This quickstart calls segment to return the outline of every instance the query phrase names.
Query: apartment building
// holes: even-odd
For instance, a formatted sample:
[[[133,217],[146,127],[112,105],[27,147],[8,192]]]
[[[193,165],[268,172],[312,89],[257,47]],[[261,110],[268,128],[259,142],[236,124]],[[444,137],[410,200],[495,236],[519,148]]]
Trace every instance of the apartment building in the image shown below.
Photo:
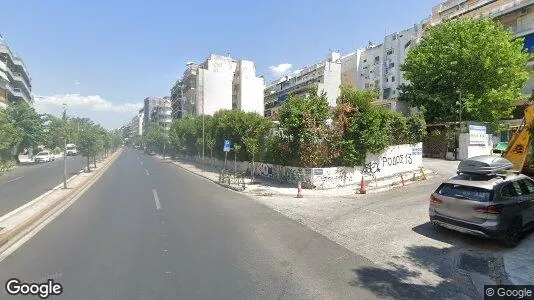
[[[380,93],[380,103],[396,111],[407,113],[409,108],[406,103],[398,101],[399,93],[398,87],[402,84],[408,84],[408,81],[404,78],[400,68],[405,59],[409,49],[419,41],[423,35],[428,20],[425,20],[419,24],[415,24],[413,27],[386,35],[381,44],[374,44],[370,42],[366,48],[357,50],[342,57],[341,60],[341,81],[342,85],[349,85],[361,90],[371,88],[377,89]]]
[[[288,100],[289,95],[299,95],[306,94],[310,88],[316,89],[318,93],[325,92],[330,106],[335,107],[340,93],[341,77],[341,57],[339,53],[331,51],[323,61],[307,67],[301,70],[296,74],[292,76],[285,76],[276,80],[264,89],[264,98],[266,96],[264,117],[272,117],[282,104]]]
[[[130,124],[132,135],[137,135],[142,136],[143,132],[143,126],[144,112],[144,108],[142,108],[132,119],[130,123]]]
[[[513,33],[518,37],[524,38],[525,49],[530,53],[534,53],[534,0],[447,0],[433,7],[430,19],[431,25],[436,25],[444,21],[458,18],[471,17],[492,18],[499,21],[504,25],[510,28]],[[531,76],[524,88],[523,93],[530,96],[534,91],[534,76]],[[534,69],[534,62],[529,62],[528,68]]]
[[[12,51],[2,36],[0,34],[0,107],[4,107],[9,103],[16,103],[21,101],[25,101],[29,104],[33,104],[31,80],[21,57]]]
[[[249,112],[263,113],[263,96],[264,78],[256,76],[255,63],[247,60],[235,60],[228,56],[223,56],[212,54],[207,60],[200,64],[189,62],[182,78],[177,81],[171,90],[171,94],[173,113],[174,117],[181,117],[187,115],[212,115],[221,109],[237,109]]]
[[[143,114],[142,129],[142,133],[146,133],[153,119],[152,115],[154,111],[154,108],[164,101],[164,99],[159,97],[148,97],[144,99]]]
[[[172,109],[171,100],[169,97],[165,97],[155,105],[152,110],[151,115],[151,120],[152,124],[158,125],[168,131],[170,128],[172,121]]]

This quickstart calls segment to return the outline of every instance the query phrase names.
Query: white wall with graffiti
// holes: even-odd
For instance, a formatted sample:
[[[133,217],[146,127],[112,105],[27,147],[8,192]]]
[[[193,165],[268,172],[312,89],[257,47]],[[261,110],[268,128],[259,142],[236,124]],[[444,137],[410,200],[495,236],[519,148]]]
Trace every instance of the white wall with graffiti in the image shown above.
[[[381,153],[374,155],[367,155],[366,164],[362,170],[365,175],[370,175],[373,177],[378,179],[383,178],[390,177],[396,174],[418,170],[423,166],[422,153],[422,142],[414,145],[407,145],[409,144],[401,145],[391,146]]]
[[[304,188],[323,189],[329,189],[342,186],[355,185],[359,185],[363,174],[368,181],[390,177],[400,173],[415,171],[419,170],[423,163],[422,158],[422,142],[414,145],[403,145],[391,146],[379,154],[368,155],[365,166],[358,166],[353,168],[347,167],[313,168],[306,168],[276,165],[266,163],[256,162],[254,166],[254,171],[255,175],[286,183],[295,184],[300,180]],[[250,173],[252,169],[252,164],[248,162],[237,162],[237,171]],[[207,159],[205,164],[220,168],[224,168],[224,162],[214,159]],[[234,168],[234,161],[230,159],[227,163],[227,168],[231,170]],[[197,163],[201,163],[200,158],[191,158]]]

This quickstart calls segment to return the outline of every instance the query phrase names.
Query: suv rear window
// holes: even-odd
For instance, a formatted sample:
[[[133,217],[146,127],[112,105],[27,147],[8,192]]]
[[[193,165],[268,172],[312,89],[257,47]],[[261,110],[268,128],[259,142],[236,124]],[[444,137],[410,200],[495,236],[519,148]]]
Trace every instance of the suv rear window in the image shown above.
[[[476,187],[467,186],[454,184],[442,184],[438,190],[437,193],[444,196],[477,201],[480,202],[489,202],[491,198],[491,192],[492,191]]]

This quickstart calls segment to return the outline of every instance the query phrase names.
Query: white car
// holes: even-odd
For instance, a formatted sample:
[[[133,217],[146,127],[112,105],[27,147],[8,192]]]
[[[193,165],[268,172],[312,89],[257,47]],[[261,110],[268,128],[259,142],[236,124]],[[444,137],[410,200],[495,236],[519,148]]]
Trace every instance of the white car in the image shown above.
[[[50,150],[44,150],[40,152],[35,156],[35,162],[37,163],[44,162],[48,162],[53,161],[56,159]]]

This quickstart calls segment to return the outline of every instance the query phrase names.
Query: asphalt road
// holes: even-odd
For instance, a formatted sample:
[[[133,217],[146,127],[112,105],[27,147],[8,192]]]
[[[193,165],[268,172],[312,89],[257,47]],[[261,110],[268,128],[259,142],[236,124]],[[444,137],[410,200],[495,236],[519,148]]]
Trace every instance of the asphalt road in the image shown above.
[[[1,216],[22,205],[36,198],[61,183],[63,179],[63,158],[56,158],[54,162],[49,162],[36,164],[22,165],[16,168],[0,177],[0,216]],[[67,161],[68,163],[68,178],[76,172],[82,169],[84,160],[81,156],[70,156]]]
[[[2,285],[12,276],[26,282],[43,282],[49,277],[62,284],[64,292],[58,299],[308,299],[367,299],[376,297],[360,280],[373,281],[376,275],[385,286],[393,283],[415,298],[424,296],[409,285],[384,276],[384,272],[368,273],[364,279],[357,277],[357,269],[376,267],[370,261],[351,252],[301,224],[285,217],[247,197],[208,182],[173,165],[127,148],[101,179],[61,215],[21,247],[0,263],[0,281]],[[4,290],[1,299],[11,299]],[[38,299],[35,297],[20,297],[15,299]]]

